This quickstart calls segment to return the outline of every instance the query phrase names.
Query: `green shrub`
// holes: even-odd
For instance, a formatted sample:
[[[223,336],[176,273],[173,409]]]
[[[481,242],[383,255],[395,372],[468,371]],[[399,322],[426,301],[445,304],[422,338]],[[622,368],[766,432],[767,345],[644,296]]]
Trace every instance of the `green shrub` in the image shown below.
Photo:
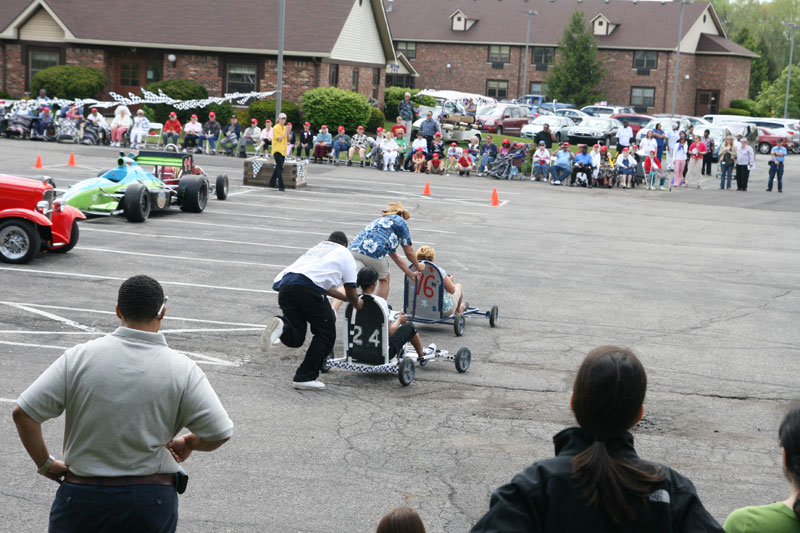
[[[180,100],[185,100],[204,99],[208,97],[208,93],[205,87],[195,82],[184,80],[166,80],[164,81],[154,82],[146,86],[146,90],[158,94],[159,88],[168,97]],[[164,123],[168,119],[170,111],[176,112],[178,120],[183,124],[190,120],[191,114],[197,114],[198,109],[193,109],[179,110],[168,104],[148,104],[153,109],[156,122]]]
[[[234,106],[229,102],[225,102],[221,104],[212,103],[203,108],[199,108],[193,111],[193,114],[198,114],[198,120],[204,123],[208,120],[209,113],[213,111],[216,115],[216,120],[222,124],[227,124],[235,112]]]
[[[751,112],[747,110],[742,109],[728,108],[720,110],[719,114],[726,115],[749,116],[751,116]]]
[[[4,91],[0,91],[0,99],[6,99],[4,100],[12,99],[11,95],[8,93]]]
[[[405,92],[412,94],[411,99],[416,105],[423,105],[433,107],[437,105],[435,98],[428,96],[421,96],[417,94],[422,90],[418,89],[410,89],[398,87],[389,87],[385,89],[384,108],[384,112],[385,116],[394,123],[398,114],[398,106],[404,98]]]
[[[353,133],[358,125],[363,125],[369,122],[371,114],[371,108],[365,96],[355,92],[329,87],[308,90],[301,98],[301,108],[306,120],[311,123],[313,129],[317,130],[323,124],[328,125],[331,132],[335,132],[339,126],[344,126],[349,133]]]
[[[261,100],[251,103],[248,109],[249,115],[248,121],[251,117],[258,119],[261,128],[267,119],[271,119],[274,123],[276,120],[275,114],[277,101],[273,99]],[[281,100],[281,111],[287,115],[287,123],[292,123],[295,128],[300,126],[300,113],[297,105],[292,102]]]
[[[370,132],[375,132],[378,127],[383,127],[386,122],[384,114],[381,110],[375,107],[371,107],[370,112],[370,116],[369,120],[365,126],[366,130]]]
[[[71,65],[57,65],[39,71],[31,81],[31,93],[36,96],[43,87],[51,98],[76,99],[87,99],[96,97],[99,93],[105,89],[107,81],[106,76],[98,70],[90,67]]]
[[[235,114],[240,125],[242,129],[249,127],[250,122],[249,113],[247,109],[236,109]],[[224,122],[222,122],[223,126],[229,122],[230,117]]]
[[[755,112],[757,107],[757,103],[753,100],[747,99],[733,99],[730,103],[729,108],[744,110],[750,112],[751,116]]]

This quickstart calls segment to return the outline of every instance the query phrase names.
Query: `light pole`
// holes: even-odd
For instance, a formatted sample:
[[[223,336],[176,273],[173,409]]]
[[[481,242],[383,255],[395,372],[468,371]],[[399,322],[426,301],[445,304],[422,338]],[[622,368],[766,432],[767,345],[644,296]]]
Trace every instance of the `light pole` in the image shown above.
[[[670,118],[674,117],[675,113],[678,83],[680,53],[683,25],[685,4],[689,3],[693,3],[693,0],[680,0],[681,5],[680,8],[680,13],[677,45],[673,84],[673,90],[671,106],[671,113]]]
[[[786,90],[784,111],[783,118],[788,118],[788,106],[790,87],[793,56],[794,42],[795,32],[798,27],[800,27],[800,24],[796,23],[791,23],[787,22],[785,25],[792,28],[792,32],[790,50],[789,62],[787,80],[787,86]]]
[[[281,112],[282,88],[283,57],[284,47],[285,5],[286,7],[286,0],[280,0],[279,9],[278,47],[277,67],[276,98],[276,105],[275,124],[278,124],[278,118]]]
[[[528,64],[529,50],[530,32],[531,16],[539,15],[536,10],[523,10],[522,12],[527,14],[528,18],[527,19],[526,42],[525,49],[525,55],[523,73],[523,80],[522,89],[520,92],[520,97],[524,96],[528,92],[527,85],[527,76]]]

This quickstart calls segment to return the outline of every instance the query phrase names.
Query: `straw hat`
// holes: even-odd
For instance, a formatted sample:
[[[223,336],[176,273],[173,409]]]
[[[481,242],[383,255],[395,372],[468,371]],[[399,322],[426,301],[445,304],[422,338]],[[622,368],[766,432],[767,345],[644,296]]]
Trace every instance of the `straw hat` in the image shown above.
[[[382,216],[392,215],[396,214],[402,216],[407,221],[410,217],[410,213],[403,207],[402,203],[398,201],[399,202],[392,202],[388,204],[387,208],[382,211]]]

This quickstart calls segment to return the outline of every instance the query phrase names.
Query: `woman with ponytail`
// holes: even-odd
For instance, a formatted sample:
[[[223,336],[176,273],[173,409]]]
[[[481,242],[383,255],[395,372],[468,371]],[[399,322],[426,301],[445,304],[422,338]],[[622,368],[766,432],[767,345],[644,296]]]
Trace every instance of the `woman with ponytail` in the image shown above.
[[[795,407],[788,412],[780,425],[779,434],[784,474],[791,486],[790,496],[784,501],[766,505],[741,508],[730,514],[724,524],[724,528],[727,533],[795,533],[800,532],[800,479],[800,407]]]
[[[575,378],[570,404],[579,426],[563,430],[554,437],[556,457],[535,463],[493,493],[489,510],[471,530],[482,533],[546,532],[573,533],[637,532],[658,533],[690,532],[695,533],[724,531],[702,506],[691,481],[666,466],[640,459],[633,446],[633,436],[627,431],[641,420],[647,383],[646,373],[638,358],[629,350],[613,346],[601,346],[588,353]]]

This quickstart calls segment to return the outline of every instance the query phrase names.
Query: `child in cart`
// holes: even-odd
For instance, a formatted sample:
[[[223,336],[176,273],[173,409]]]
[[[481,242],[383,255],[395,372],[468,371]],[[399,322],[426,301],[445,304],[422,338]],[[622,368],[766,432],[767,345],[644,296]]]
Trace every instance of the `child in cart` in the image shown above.
[[[394,319],[388,326],[389,338],[389,357],[401,356],[405,345],[410,342],[417,354],[419,362],[423,360],[426,352],[436,352],[435,344],[428,345],[427,350],[423,350],[419,335],[413,325],[408,320],[408,316],[402,313],[396,313]],[[364,267],[357,273],[357,285],[363,294],[369,294],[384,308],[389,307],[384,299],[374,294],[379,276],[376,270],[370,267]]]

